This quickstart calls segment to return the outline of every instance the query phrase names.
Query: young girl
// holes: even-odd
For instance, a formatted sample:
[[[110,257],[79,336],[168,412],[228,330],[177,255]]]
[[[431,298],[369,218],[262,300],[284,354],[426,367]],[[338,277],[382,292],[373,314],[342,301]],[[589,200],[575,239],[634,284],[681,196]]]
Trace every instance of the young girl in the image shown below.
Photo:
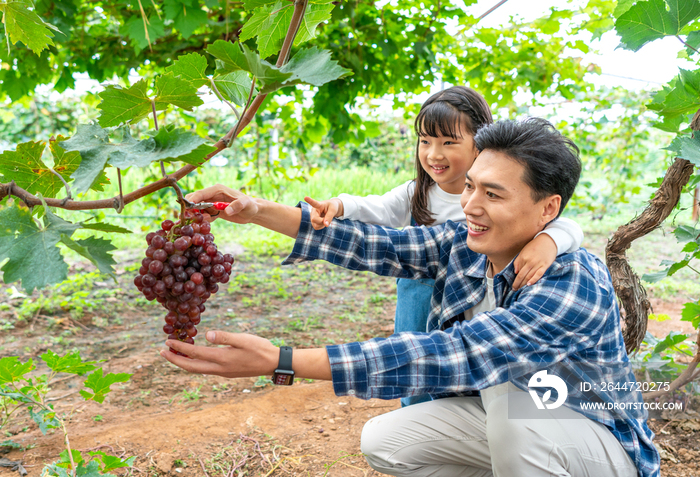
[[[424,103],[415,121],[415,130],[418,137],[416,156],[416,179],[407,182],[381,196],[360,197],[343,194],[329,200],[318,202],[306,196],[306,200],[313,208],[311,222],[316,230],[329,226],[334,217],[397,228],[412,225],[437,226],[448,221],[465,222],[466,218],[460,203],[461,194],[464,189],[465,175],[471,167],[478,153],[473,138],[479,128],[493,122],[490,109],[484,98],[471,88],[455,86],[435,94]],[[584,235],[576,223],[568,219],[560,218],[553,222],[527,245],[517,257],[514,264],[517,276],[512,288],[516,290],[524,284],[530,285],[538,280],[559,254],[572,252],[579,248]],[[397,279],[397,301],[394,333],[408,331],[426,332],[434,279]],[[429,400],[428,395],[402,399],[402,406]]]

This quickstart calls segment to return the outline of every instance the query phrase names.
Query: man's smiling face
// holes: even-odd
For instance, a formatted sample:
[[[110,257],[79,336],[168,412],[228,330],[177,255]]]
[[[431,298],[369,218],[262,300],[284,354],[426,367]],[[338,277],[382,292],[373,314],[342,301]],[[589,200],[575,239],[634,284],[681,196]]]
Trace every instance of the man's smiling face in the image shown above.
[[[461,201],[467,221],[468,229],[468,245],[471,250],[487,255],[494,268],[494,273],[500,272],[547,224],[557,216],[561,196],[553,195],[538,202],[533,201],[531,188],[523,180],[525,169],[524,165],[500,152],[488,150],[481,151],[467,175]]]

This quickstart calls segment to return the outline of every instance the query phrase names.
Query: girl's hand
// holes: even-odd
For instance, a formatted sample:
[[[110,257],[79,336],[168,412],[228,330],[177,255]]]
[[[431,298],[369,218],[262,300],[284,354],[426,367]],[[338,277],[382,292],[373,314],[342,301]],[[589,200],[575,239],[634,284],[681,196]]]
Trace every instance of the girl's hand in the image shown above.
[[[305,201],[313,207],[311,214],[311,224],[315,230],[320,230],[330,225],[330,224],[334,217],[343,215],[344,211],[343,204],[341,200],[337,198],[333,198],[329,200],[321,201],[317,201],[309,197],[305,197]]]
[[[541,278],[557,257],[557,246],[553,239],[547,234],[540,234],[524,247],[515,260],[514,265],[514,270],[517,275],[512,286],[512,290],[517,290],[525,285],[529,286],[535,283]]]
[[[219,218],[235,223],[243,224],[249,223],[258,211],[257,203],[251,198],[241,192],[220,184],[217,184],[192,193],[185,196],[186,199],[194,203],[205,202],[227,202],[231,204],[224,210],[218,211],[213,208],[207,209],[203,211],[206,220],[211,222]]]

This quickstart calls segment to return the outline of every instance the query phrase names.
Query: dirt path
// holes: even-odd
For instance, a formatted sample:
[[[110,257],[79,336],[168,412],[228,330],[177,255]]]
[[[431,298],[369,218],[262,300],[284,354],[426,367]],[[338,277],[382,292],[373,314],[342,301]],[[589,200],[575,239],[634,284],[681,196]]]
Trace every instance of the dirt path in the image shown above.
[[[373,475],[359,452],[360,432],[365,421],[372,417],[396,408],[397,402],[334,397],[331,383],[315,382],[301,382],[290,388],[272,388],[256,389],[251,380],[234,380],[227,391],[206,396],[194,401],[181,401],[166,397],[142,398],[137,405],[133,405],[133,396],[144,391],[139,375],[178,372],[166,368],[158,357],[142,355],[135,357],[142,365],[136,371],[131,389],[118,390],[105,405],[76,403],[75,414],[69,424],[72,446],[77,449],[97,449],[137,457],[134,465],[138,470],[134,475],[162,475],[203,476],[202,464],[210,476],[226,474],[220,472],[243,462],[240,475],[266,475],[276,467],[272,475],[327,475],[332,476]],[[35,443],[36,447],[24,453],[12,452],[9,459],[23,458],[30,476],[38,476],[43,463],[52,459],[62,450],[62,437],[58,434],[43,438],[38,429],[19,434],[17,441],[23,445]],[[197,380],[197,386],[210,387],[221,383],[220,378],[208,377]],[[126,360],[113,366],[121,371],[127,370]],[[185,375],[167,380],[175,383],[191,378]],[[100,422],[94,422],[94,415],[102,416]]]

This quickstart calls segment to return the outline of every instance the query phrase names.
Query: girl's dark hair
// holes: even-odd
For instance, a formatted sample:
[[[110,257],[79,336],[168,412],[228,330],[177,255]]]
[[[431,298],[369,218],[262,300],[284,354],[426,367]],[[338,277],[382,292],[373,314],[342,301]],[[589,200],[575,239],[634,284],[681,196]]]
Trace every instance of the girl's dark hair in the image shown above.
[[[415,191],[411,201],[411,213],[414,220],[418,225],[432,225],[435,221],[428,207],[428,190],[435,182],[423,168],[420,161],[418,153],[421,136],[437,137],[439,135],[448,136],[456,139],[461,137],[461,131],[465,130],[473,136],[481,127],[493,123],[492,115],[488,104],[484,98],[473,89],[462,86],[454,86],[433,95],[423,104],[414,124],[414,128],[418,138],[416,149],[416,168]]]

